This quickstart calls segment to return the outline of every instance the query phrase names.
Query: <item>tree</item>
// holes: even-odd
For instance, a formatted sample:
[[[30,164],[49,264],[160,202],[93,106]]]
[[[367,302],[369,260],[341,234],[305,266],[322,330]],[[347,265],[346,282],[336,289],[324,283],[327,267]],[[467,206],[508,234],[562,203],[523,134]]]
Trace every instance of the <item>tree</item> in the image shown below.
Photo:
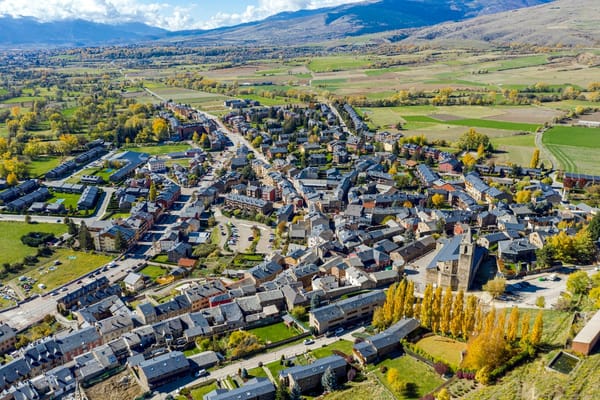
[[[157,196],[157,190],[156,186],[154,182],[152,182],[149,191],[149,200],[153,202],[156,200]]]
[[[431,284],[427,284],[425,288],[423,298],[420,309],[421,319],[421,323],[423,327],[427,328],[431,328],[432,316],[433,288]]]
[[[452,306],[452,319],[450,325],[450,331],[453,336],[457,337],[461,334],[462,330],[462,324],[464,316],[464,291],[461,289],[455,297],[454,302]]]
[[[588,231],[592,240],[592,241],[596,242],[600,237],[600,213],[597,213],[592,219],[589,224],[587,228]]]
[[[536,306],[540,308],[544,308],[545,306],[545,297],[543,296],[538,296],[536,300]]]
[[[473,295],[469,295],[467,299],[466,309],[464,313],[461,327],[463,339],[469,339],[469,338],[473,332],[475,326],[476,316],[478,301],[477,297]]]
[[[485,147],[483,143],[480,143],[477,149],[477,159],[480,159],[484,157],[485,153]]]
[[[325,391],[330,392],[336,391],[338,387],[337,378],[336,376],[330,367],[328,367],[326,371],[324,373],[321,380],[322,385]]]
[[[17,176],[15,172],[10,172],[6,177],[6,181],[7,185],[12,186],[14,186],[18,184],[18,180]]]
[[[537,313],[531,333],[529,337],[529,341],[532,346],[538,346],[541,342],[542,335],[543,331],[543,313],[541,310]]]
[[[439,332],[440,328],[441,309],[442,301],[442,287],[438,286],[435,291],[433,297],[432,306],[431,329],[435,332]]]
[[[436,396],[436,400],[451,400],[451,396],[446,388],[442,388],[437,394]]]
[[[462,161],[466,168],[472,168],[476,163],[477,161],[469,152],[462,157]]]
[[[30,215],[25,215],[25,218],[24,219],[27,224],[31,224],[32,223],[32,219]]]
[[[82,221],[80,225],[80,227],[78,237],[80,248],[84,250],[90,250],[94,248],[94,245],[92,237],[84,221]]]
[[[257,336],[249,332],[245,331],[235,331],[230,334],[228,341],[228,348],[231,349],[231,352],[234,357],[241,357],[248,354],[258,350],[262,348],[262,347]]]
[[[251,145],[255,148],[256,148],[260,147],[263,141],[263,137],[259,135],[260,136],[258,136],[252,140]]]
[[[516,192],[515,199],[516,202],[521,204],[528,203],[531,201],[532,193],[530,190],[522,190]]]
[[[532,157],[530,163],[530,168],[536,168],[539,162],[540,151],[537,147],[533,152]]]
[[[290,394],[287,389],[285,385],[281,382],[278,382],[276,390],[275,399],[276,400],[290,400]],[[294,399],[297,400],[299,399]]]
[[[404,308],[405,294],[407,285],[406,280],[402,280],[396,287],[396,289],[393,295],[393,311],[392,318],[390,324],[394,323],[398,321],[403,317],[404,313]]]
[[[404,306],[404,317],[409,318],[413,317],[414,313],[414,305],[415,301],[414,290],[414,282],[409,280],[405,291]]]
[[[319,294],[315,294],[311,299],[310,306],[312,310],[316,309],[316,308],[320,307],[321,303],[321,297]]]
[[[536,265],[542,268],[545,267],[549,267],[553,265],[555,260],[555,249],[550,245],[546,244],[540,249],[536,250]]]
[[[307,315],[307,311],[305,307],[301,306],[296,306],[291,310],[290,314],[297,320],[302,321],[306,320]]]
[[[446,289],[443,299],[440,317],[440,331],[444,334],[449,332],[451,320],[452,308],[452,304],[453,298],[452,291],[450,285]]]
[[[168,139],[169,128],[167,122],[162,118],[158,118],[158,117],[153,119],[152,124],[152,132],[154,135],[157,141],[163,141],[167,139]]]
[[[289,399],[292,400],[301,400],[301,390],[298,384],[294,383],[290,392]]]
[[[507,340],[511,343],[515,341],[517,336],[519,326],[519,312],[517,307],[513,307],[510,314],[506,331],[506,336]]]
[[[498,277],[488,281],[482,288],[489,293],[494,299],[504,293],[506,288],[506,279]]]
[[[194,132],[192,136],[192,140],[194,143],[198,143],[200,138],[200,136],[197,131],[194,131]]]
[[[587,293],[590,288],[591,284],[591,280],[586,271],[579,271],[570,275],[567,280],[566,285],[568,291],[573,294],[582,294]]]
[[[523,318],[521,322],[521,326],[520,343],[522,347],[525,347],[529,342],[529,333],[530,319],[529,314],[524,314]]]
[[[483,134],[478,133],[474,128],[470,128],[469,130],[460,136],[457,144],[460,149],[469,151],[472,150],[476,150],[480,144],[483,144],[484,148],[488,147],[490,142],[489,137]]]
[[[445,203],[446,199],[444,195],[437,193],[439,194],[434,194],[431,199],[432,203],[434,207],[438,208],[442,207]]]
[[[206,149],[209,148],[210,148],[210,140],[207,135],[206,133],[202,133],[202,134],[199,141],[200,146]]]
[[[121,252],[127,249],[128,245],[127,241],[120,230],[118,230],[116,235],[115,236],[115,249],[120,252]]]

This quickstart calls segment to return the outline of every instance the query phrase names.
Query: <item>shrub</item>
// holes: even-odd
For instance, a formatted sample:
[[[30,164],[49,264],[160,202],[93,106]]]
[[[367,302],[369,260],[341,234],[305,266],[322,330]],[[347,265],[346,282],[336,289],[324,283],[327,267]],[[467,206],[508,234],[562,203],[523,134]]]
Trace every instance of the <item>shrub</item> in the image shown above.
[[[433,366],[434,370],[440,375],[442,376],[447,374],[449,371],[449,366],[442,362],[436,362]]]
[[[388,369],[388,367],[384,365],[383,364],[380,368],[380,372],[383,374],[387,373]]]
[[[21,242],[26,245],[32,247],[38,247],[54,239],[55,237],[53,233],[39,232],[29,232],[29,233],[21,237]]]

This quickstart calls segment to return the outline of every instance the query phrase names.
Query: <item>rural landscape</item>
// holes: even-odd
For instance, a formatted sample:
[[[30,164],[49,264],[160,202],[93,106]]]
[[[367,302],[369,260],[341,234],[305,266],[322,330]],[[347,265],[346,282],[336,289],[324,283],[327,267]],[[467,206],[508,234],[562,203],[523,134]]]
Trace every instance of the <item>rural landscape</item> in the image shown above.
[[[600,11],[592,0],[467,1],[425,0],[337,1],[290,6],[249,20],[206,28],[187,21],[186,29],[151,23],[129,15],[111,22],[119,6],[106,12],[107,19],[82,16],[41,18],[37,13],[17,14],[0,4],[0,109],[0,399],[321,400],[362,399],[600,399]]]

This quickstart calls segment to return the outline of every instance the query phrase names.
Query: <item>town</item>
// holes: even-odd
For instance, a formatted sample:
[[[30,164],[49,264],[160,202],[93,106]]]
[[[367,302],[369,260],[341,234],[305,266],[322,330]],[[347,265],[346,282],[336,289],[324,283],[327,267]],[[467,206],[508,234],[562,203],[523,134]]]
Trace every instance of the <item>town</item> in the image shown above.
[[[101,139],[86,142],[77,155],[46,172],[43,178],[24,180],[0,192],[2,220],[44,223],[68,225],[68,234],[48,237],[44,244],[112,255],[115,259],[51,288],[24,273],[17,281],[18,290],[26,292],[17,304],[1,312],[0,347],[6,360],[0,367],[0,386],[5,399],[79,398],[86,388],[107,382],[135,397],[173,398],[200,389],[205,400],[282,398],[280,391],[295,399],[330,392],[361,374],[376,370],[391,393],[415,392],[424,399],[438,391],[452,371],[461,378],[448,388],[457,394],[465,381],[489,382],[507,371],[476,362],[461,370],[459,357],[468,351],[467,360],[476,352],[465,344],[472,332],[486,333],[482,325],[501,310],[568,308],[572,297],[600,284],[594,272],[600,226],[598,208],[567,201],[569,189],[599,184],[599,176],[563,173],[540,167],[537,159],[529,168],[486,162],[490,139],[470,128],[459,138],[464,148],[459,156],[419,137],[384,131],[372,132],[349,103],[317,102],[306,105],[262,106],[259,101],[239,99],[223,103],[230,111],[218,118],[192,107],[160,98],[150,111],[161,140],[157,146],[119,146]],[[432,375],[429,386],[392,378],[385,360],[400,357],[419,364],[417,371]],[[591,353],[600,336],[600,313],[596,313],[569,345],[582,357]],[[445,359],[418,346],[422,341],[446,337],[455,345],[454,355]],[[41,324],[60,323],[68,329],[31,339],[21,333]],[[518,337],[531,353],[540,343],[541,327],[536,321],[530,339],[526,330]],[[512,363],[517,347],[501,357],[501,363]],[[509,311],[512,325],[519,324],[518,311]],[[506,333],[509,348],[517,334]],[[63,268],[58,261],[47,273]]]

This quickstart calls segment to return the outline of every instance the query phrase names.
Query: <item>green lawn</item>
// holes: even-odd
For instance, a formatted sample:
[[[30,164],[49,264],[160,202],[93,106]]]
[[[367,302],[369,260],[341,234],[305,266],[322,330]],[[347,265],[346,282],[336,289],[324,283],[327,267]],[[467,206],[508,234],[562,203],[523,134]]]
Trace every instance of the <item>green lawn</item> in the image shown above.
[[[191,149],[191,146],[184,144],[171,144],[169,145],[146,146],[136,147],[130,147],[125,149],[129,151],[146,153],[152,155],[162,155],[174,152],[180,152]]]
[[[147,276],[151,279],[154,280],[159,277],[165,275],[168,271],[168,270],[162,267],[154,265],[149,265],[139,271],[139,275],[140,274]]]
[[[58,249],[51,257],[44,259],[37,269],[28,273],[28,276],[37,280],[37,281],[32,291],[40,293],[48,292],[70,281],[80,277],[97,268],[111,261],[113,257],[76,251],[69,249]],[[46,285],[46,289],[39,289],[37,284],[42,284]],[[55,260],[61,261],[59,265],[54,265]]]
[[[28,224],[20,222],[8,222],[2,221],[0,224],[0,254],[2,254],[2,263],[7,262],[12,263],[17,262],[21,262],[26,255],[35,255],[36,249],[25,245],[21,242],[20,238],[26,234],[33,231],[53,233],[57,236],[61,235],[67,232],[67,226],[63,224],[40,223],[32,224]]]
[[[275,324],[266,326],[249,330],[249,332],[255,335],[259,338],[266,343],[272,342],[276,342],[290,338],[295,336],[300,333],[294,328],[289,328],[282,322]]]
[[[374,372],[381,382],[391,391],[394,392],[387,381],[385,374],[381,373],[379,368],[384,365],[390,368],[397,368],[400,374],[401,379],[405,382],[410,382],[416,385],[416,393],[412,396],[406,396],[400,393],[395,393],[397,399],[418,399],[435,389],[443,383],[441,377],[434,372],[428,365],[409,356],[402,356],[394,359],[388,359],[378,364],[374,368]]]
[[[31,161],[27,166],[30,176],[34,177],[38,177],[43,175],[50,170],[61,164],[61,157],[43,156],[44,157],[39,157]]]
[[[328,356],[333,355],[333,350],[340,351],[348,355],[352,354],[353,343],[346,340],[342,339],[338,341],[331,344],[311,351],[311,354],[316,358],[323,358]]]
[[[281,365],[279,360],[272,362],[265,365],[269,370],[271,373],[273,377],[277,379],[279,372],[287,368],[289,368],[282,365]]]
[[[459,365],[461,361],[461,352],[466,349],[466,343],[460,342],[447,337],[435,336],[429,336],[419,341],[416,345],[432,356],[436,359],[442,359],[453,368],[456,369]]]
[[[54,203],[62,200],[62,203],[67,210],[71,208],[71,207],[76,210],[77,208],[77,204],[82,194],[72,193],[52,192],[52,197],[46,202],[50,203]]]
[[[267,378],[267,374],[266,373],[262,367],[257,367],[249,370],[248,371],[249,376],[252,377],[262,377]]]
[[[540,125],[514,122],[500,121],[488,119],[461,119],[459,120],[453,120],[441,122],[449,125],[456,125],[460,126],[473,127],[486,128],[507,130],[516,131],[521,131],[532,132],[536,131],[539,126]]]
[[[193,400],[203,400],[203,396],[216,389],[217,389],[217,385],[215,381],[214,383],[194,389],[190,392],[191,395]],[[185,399],[184,395],[179,397],[181,397]]]
[[[380,384],[376,377],[372,374],[368,374],[366,379],[359,381],[345,383],[343,388],[332,393],[327,394],[319,398],[323,400],[393,400],[394,398],[384,386]]]

